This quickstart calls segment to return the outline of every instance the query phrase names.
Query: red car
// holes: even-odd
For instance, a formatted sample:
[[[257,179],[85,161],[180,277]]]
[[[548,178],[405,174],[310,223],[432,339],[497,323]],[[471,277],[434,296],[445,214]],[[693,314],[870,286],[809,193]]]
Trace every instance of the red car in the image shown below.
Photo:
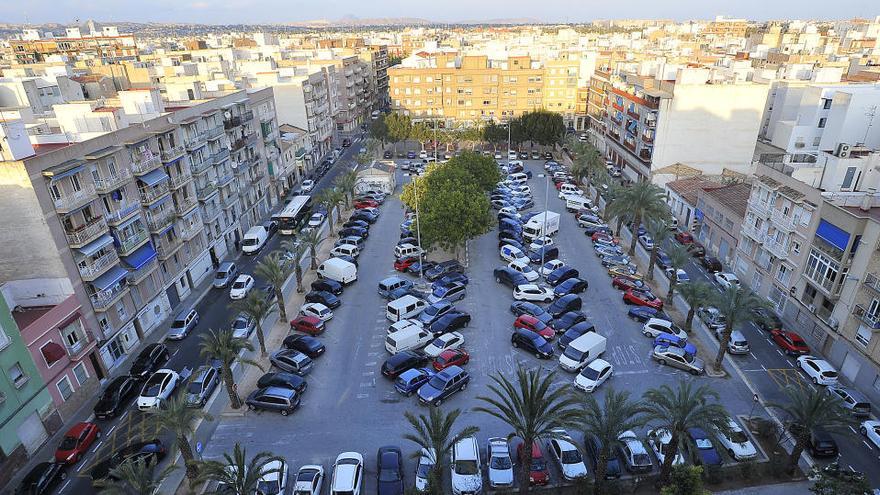
[[[322,334],[325,330],[325,322],[316,317],[300,315],[290,321],[291,330],[305,333],[312,336]]]
[[[416,263],[419,259],[418,257],[406,257],[408,258],[399,259],[394,262],[393,266],[395,270],[401,272],[405,272],[412,264]]]
[[[623,298],[624,303],[641,306],[645,306],[659,310],[663,308],[663,301],[648,291],[629,289],[624,293]]]
[[[612,279],[612,286],[617,289],[626,291],[631,289],[642,290],[647,290],[650,288],[642,280],[621,276],[617,276]]]
[[[451,366],[461,366],[467,364],[469,361],[469,353],[463,349],[459,348],[460,349],[451,349],[443,351],[433,362],[433,366],[436,371],[441,371]]]
[[[373,208],[378,208],[380,203],[370,200],[359,200],[354,202],[354,209]]]
[[[770,332],[773,340],[787,355],[805,355],[809,354],[810,350],[804,340],[796,333],[782,329],[774,329]]]
[[[544,486],[549,483],[549,466],[542,452],[539,442],[534,440],[532,447],[531,458],[531,469],[529,473],[529,477],[530,485],[537,485]],[[518,452],[518,459],[522,458],[523,443],[520,443],[517,448]]]
[[[613,243],[615,245],[619,245],[619,238],[610,235],[604,232],[599,231],[592,234],[591,239],[594,242],[600,240]]]
[[[537,333],[549,341],[553,339],[556,334],[553,328],[549,327],[543,322],[531,315],[523,314],[516,318],[513,326],[516,328],[522,328]]]
[[[675,240],[681,244],[685,245],[694,243],[694,239],[691,233],[687,232],[678,232],[675,236]]]
[[[64,464],[75,464],[88,450],[91,446],[100,436],[100,429],[97,424],[89,422],[80,422],[73,426],[65,435],[55,453],[55,461]]]

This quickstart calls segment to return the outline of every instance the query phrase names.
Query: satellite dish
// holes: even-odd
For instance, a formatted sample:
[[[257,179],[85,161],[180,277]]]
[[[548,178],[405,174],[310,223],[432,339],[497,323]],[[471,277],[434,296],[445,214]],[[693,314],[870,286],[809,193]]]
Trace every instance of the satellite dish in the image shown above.
[[[227,110],[228,111],[224,111],[224,117],[227,119],[231,118],[231,113]]]

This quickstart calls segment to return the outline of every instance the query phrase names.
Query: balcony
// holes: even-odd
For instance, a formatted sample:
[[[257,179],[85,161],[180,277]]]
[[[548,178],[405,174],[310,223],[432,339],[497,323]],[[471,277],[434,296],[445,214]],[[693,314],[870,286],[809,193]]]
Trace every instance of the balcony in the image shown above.
[[[193,161],[190,166],[191,174],[195,175],[199,175],[211,169],[214,164],[214,156],[209,156],[204,158],[200,161]]]
[[[135,175],[143,175],[155,169],[162,164],[158,156],[148,156],[150,157],[133,158],[131,169]]]
[[[147,231],[143,229],[135,230],[129,237],[119,239],[119,246],[117,247],[117,251],[120,256],[125,256],[130,254],[144,243],[148,239],[149,235]]]
[[[649,134],[643,133],[641,136],[641,140],[645,143],[646,143],[650,144],[654,142],[654,136],[653,134]]]
[[[762,244],[765,240],[766,234],[760,231],[752,225],[742,224],[742,233],[746,235],[755,241]]]
[[[172,188],[176,190],[190,182],[193,178],[192,174],[188,171],[184,171],[183,173],[176,175],[172,175],[170,178],[170,184]]]
[[[206,143],[207,135],[207,131],[202,131],[190,136],[190,138],[186,141],[185,145],[186,149],[191,151],[198,148]]]
[[[209,129],[206,133],[206,139],[210,141],[216,140],[223,135],[225,131],[223,127],[216,127]]]
[[[223,148],[218,152],[213,155],[213,159],[215,164],[219,164],[230,157],[230,152],[228,148]]]
[[[148,212],[146,216],[147,224],[150,231],[154,233],[162,231],[166,227],[173,223],[176,215],[175,210],[168,208],[163,211],[155,212]]]
[[[857,317],[870,328],[876,330],[880,329],[880,315],[877,315],[870,312],[862,305],[856,305],[853,310],[853,314]]]
[[[131,180],[132,176],[131,171],[127,169],[119,169],[115,175],[94,179],[96,191],[102,193],[109,192],[118,188]]]
[[[762,202],[756,197],[750,197],[748,201],[748,208],[757,214],[756,215],[762,218],[770,218],[770,206],[766,203]]]
[[[647,163],[651,161],[652,155],[652,150],[644,148],[639,151],[638,155],[639,159]]]
[[[251,183],[255,184],[259,183],[261,180],[265,178],[265,175],[261,173],[255,173],[251,179]]]
[[[97,217],[71,231],[66,231],[65,233],[68,244],[72,247],[80,247],[92,241],[102,234],[106,232],[108,228],[106,220],[102,217]]]
[[[178,216],[182,216],[191,211],[197,204],[197,199],[193,196],[186,196],[175,201],[175,206]]]
[[[229,174],[220,178],[217,182],[217,187],[223,188],[224,187],[230,184],[234,179],[234,175],[230,174]]]
[[[778,242],[774,239],[768,239],[764,244],[764,248],[770,252],[774,256],[779,259],[786,259],[789,254],[789,248],[788,243],[782,243]]]
[[[167,182],[163,182],[161,183],[149,188],[140,188],[139,192],[141,200],[141,204],[145,206],[151,204],[162,197],[166,195],[170,192],[169,186]]]
[[[233,206],[233,205],[239,201],[239,197],[237,195],[235,196],[229,196],[224,199],[221,200],[221,205],[224,210],[228,209]]]
[[[880,293],[880,278],[876,275],[872,273],[867,273],[864,283],[865,285],[876,292]]]
[[[220,208],[216,208],[218,207],[211,205],[205,207],[204,210],[203,220],[205,224],[209,224],[213,222],[220,213],[221,212]]]
[[[231,143],[231,152],[235,152],[241,149],[245,146],[246,142],[246,140],[242,138],[236,140]]]
[[[640,118],[640,116],[638,112],[630,110],[627,110],[627,115],[637,120],[641,119]]]
[[[188,241],[195,237],[199,232],[203,230],[203,225],[201,221],[196,222],[191,225],[183,226],[178,230],[178,235],[185,240]]]
[[[128,286],[120,283],[119,283],[108,289],[97,292],[89,296],[92,305],[96,311],[105,311],[117,302],[128,290]]]
[[[121,206],[105,217],[108,224],[111,225],[116,225],[129,218],[140,210],[140,203],[131,202]]]
[[[158,267],[158,261],[156,257],[155,257],[133,272],[129,272],[129,274],[126,278],[128,285],[136,285],[145,279],[154,269]]]
[[[65,191],[62,197],[53,200],[56,211],[60,213],[66,213],[85,205],[97,198],[95,189],[93,185],[86,184],[78,191]]]
[[[185,151],[185,147],[182,145],[177,145],[167,150],[163,150],[159,153],[163,162],[169,162],[173,160],[182,156]]]
[[[203,187],[197,187],[196,190],[197,197],[199,201],[205,201],[213,195],[217,193],[218,189],[216,183],[209,183]]]
[[[652,128],[656,127],[657,120],[655,114],[650,114],[644,117],[643,121],[644,123],[647,127]]]
[[[109,268],[115,265],[120,261],[116,251],[108,249],[106,253],[96,259],[87,259],[77,265],[82,278],[86,281],[91,281],[105,272]]]
[[[232,129],[241,125],[242,121],[241,116],[232,116],[224,120],[224,129],[228,130]]]
[[[164,260],[169,258],[182,247],[183,242],[181,238],[177,237],[170,241],[164,236],[156,246],[159,259]]]
[[[84,335],[80,335],[80,337],[75,344],[68,344],[65,338],[65,347],[70,358],[74,359],[76,358],[87,349],[92,349],[91,345],[95,340],[91,332],[87,330]]]
[[[793,232],[795,229],[795,225],[793,220],[791,217],[785,216],[778,210],[773,210],[771,213],[771,220],[774,225],[781,230],[789,232]]]
[[[254,116],[254,114],[252,110],[247,110],[249,111],[244,112],[241,117],[242,122],[246,122],[252,120]]]

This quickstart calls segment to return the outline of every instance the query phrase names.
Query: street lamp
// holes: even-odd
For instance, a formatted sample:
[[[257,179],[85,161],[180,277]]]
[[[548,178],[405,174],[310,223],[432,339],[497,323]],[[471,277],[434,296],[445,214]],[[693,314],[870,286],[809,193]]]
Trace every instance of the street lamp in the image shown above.
[[[547,208],[549,207],[549,174],[538,174],[538,178],[545,178],[545,209],[543,215],[542,236],[546,236],[546,227],[548,212]],[[542,243],[541,250],[541,260],[540,269],[544,269],[543,268],[545,262],[544,257],[545,259],[546,246]]]
[[[417,183],[419,178],[418,174],[406,173],[403,175],[411,177],[411,181],[413,186],[413,193],[415,201],[416,220],[417,240],[419,249],[423,251],[419,254],[419,280],[423,283],[424,252],[421,245],[420,228],[419,202],[418,185]]]

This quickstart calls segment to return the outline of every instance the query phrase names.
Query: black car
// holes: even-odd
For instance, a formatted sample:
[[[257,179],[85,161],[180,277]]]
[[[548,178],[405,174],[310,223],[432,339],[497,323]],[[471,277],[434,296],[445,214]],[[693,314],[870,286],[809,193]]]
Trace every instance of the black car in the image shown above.
[[[159,439],[155,439],[148,441],[135,442],[115,452],[108,458],[95,465],[88,475],[94,480],[98,480],[106,478],[110,475],[111,471],[123,463],[129,460],[145,459],[147,465],[152,465],[154,466],[164,458],[166,454],[166,449]]]
[[[710,256],[706,256],[700,259],[700,263],[708,272],[713,273],[722,271],[723,267],[719,259],[715,257]]]
[[[403,456],[400,448],[395,446],[383,446],[378,449],[377,458],[377,495],[403,495],[404,491],[403,470]]]
[[[498,248],[501,249],[505,245],[509,245],[515,247],[521,251],[524,252],[527,250],[520,242],[512,239],[503,239],[498,241]]]
[[[554,246],[544,247],[536,251],[528,251],[528,257],[532,263],[538,263],[542,264],[547,261],[559,258],[559,253],[558,248]]]
[[[613,231],[610,227],[602,225],[604,226],[589,226],[585,228],[585,233],[587,236],[591,236],[597,232],[601,232],[609,235],[613,235]]]
[[[838,455],[838,446],[835,440],[829,432],[823,428],[817,427],[812,431],[808,445],[811,453],[814,457],[833,457]]]
[[[450,273],[457,272],[462,272],[465,270],[457,260],[449,260],[438,263],[432,267],[424,271],[425,278],[429,281],[434,281]]]
[[[554,287],[554,296],[559,297],[570,294],[578,294],[584,292],[588,287],[588,283],[584,280],[576,277],[574,278],[570,278],[560,283]]]
[[[304,354],[313,359],[318,357],[325,352],[325,346],[321,341],[314,337],[307,335],[290,335],[284,339],[283,344],[285,348],[296,350]]]
[[[512,289],[520,285],[528,284],[529,283],[523,274],[507,266],[496,268],[493,272],[496,283],[502,283],[508,286]]]
[[[369,236],[369,230],[364,228],[358,227],[345,227],[338,232],[338,237],[345,237],[352,236],[361,237],[365,239]]]
[[[404,237],[398,241],[397,245],[410,244],[414,246],[419,246],[419,243],[416,237]]]
[[[43,462],[36,465],[23,479],[16,491],[17,494],[25,495],[39,495],[51,493],[56,486],[67,478],[63,463]]]
[[[319,303],[324,305],[331,309],[335,309],[341,305],[341,299],[335,295],[327,291],[315,291],[313,290],[305,295],[305,301],[309,303]]]
[[[350,220],[361,220],[371,224],[375,223],[378,218],[378,214],[377,214],[363,210],[357,210],[350,216]]]
[[[665,251],[661,248],[657,250],[656,257],[656,264],[661,270],[665,270],[671,267],[671,259]]]
[[[524,241],[522,235],[514,233],[507,231],[500,231],[498,235],[499,241],[504,241],[504,243],[509,243],[506,241],[515,241],[518,245],[522,245]]]
[[[591,469],[595,472],[602,449],[602,441],[592,434],[587,434],[584,441],[589,461],[591,465]],[[613,447],[609,448],[609,456],[607,460],[605,479],[620,479],[622,473],[620,460],[617,456]]]
[[[587,316],[581,311],[569,311],[553,319],[549,324],[550,327],[554,329],[557,335],[565,332],[575,325],[587,320]]]
[[[386,159],[392,159],[393,157],[393,152],[391,151],[385,151],[383,154],[383,158]]]
[[[452,310],[448,312],[440,317],[429,326],[429,330],[433,335],[437,336],[457,330],[468,326],[471,320],[471,316],[467,313]]]
[[[760,308],[753,311],[758,318],[754,321],[762,330],[770,332],[770,330],[782,328],[783,324],[780,318],[772,311],[768,309]]]
[[[307,390],[308,385],[305,379],[298,375],[292,373],[282,372],[270,372],[261,376],[257,383],[257,388],[277,387],[286,388],[294,390],[301,395]]]
[[[418,261],[409,266],[406,270],[409,273],[417,275],[421,272],[424,273],[432,268],[437,264],[434,262],[425,260],[423,261]]]
[[[314,291],[323,291],[328,292],[334,295],[340,295],[343,291],[344,286],[340,283],[336,281],[329,279],[318,279],[312,282],[310,287]]]
[[[701,243],[696,242],[692,242],[686,246],[686,249],[689,254],[694,257],[701,257],[705,256],[706,252],[705,247],[700,244]]]
[[[130,369],[129,374],[131,377],[139,380],[144,379],[158,369],[160,365],[168,361],[170,355],[168,349],[164,344],[158,343],[153,343],[144,348],[135,360]]]
[[[350,220],[342,224],[342,228],[350,228],[354,227],[366,229],[370,229],[370,224],[363,220]]]
[[[588,332],[595,332],[595,326],[588,320],[582,321],[570,327],[557,341],[559,348],[564,350],[568,345],[572,341]]]
[[[571,278],[576,278],[580,275],[577,269],[564,265],[554,270],[547,276],[546,280],[549,285],[555,286]]]
[[[515,328],[511,337],[511,344],[516,348],[521,348],[533,354],[540,359],[548,359],[552,357],[554,353],[552,346],[539,334],[522,328]]]
[[[383,364],[381,368],[381,372],[385,377],[393,380],[406,370],[424,366],[430,362],[430,358],[423,353],[416,351],[403,351],[395,354],[388,358]]]
[[[547,312],[551,314],[554,318],[558,317],[567,312],[581,310],[583,302],[581,298],[574,294],[568,294],[557,299],[547,308]]]
[[[524,314],[533,316],[545,324],[549,324],[552,319],[552,315],[536,304],[526,301],[515,301],[510,305],[510,310],[514,315],[519,316]]]
[[[273,236],[277,232],[279,225],[278,221],[272,220],[262,223],[262,225],[267,231],[269,237]]]
[[[104,390],[98,402],[94,407],[94,412],[97,419],[107,419],[116,417],[123,411],[137,391],[137,385],[132,377],[126,376],[119,376],[111,381]]]

